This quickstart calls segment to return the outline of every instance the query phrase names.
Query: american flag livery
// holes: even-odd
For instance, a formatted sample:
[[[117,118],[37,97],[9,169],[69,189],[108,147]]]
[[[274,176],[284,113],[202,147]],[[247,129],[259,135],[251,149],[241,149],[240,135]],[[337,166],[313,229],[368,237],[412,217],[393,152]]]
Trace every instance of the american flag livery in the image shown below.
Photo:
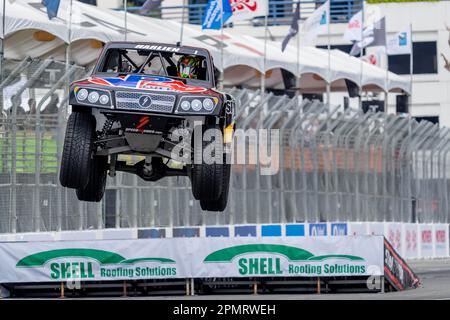
[[[137,89],[156,91],[176,92],[187,93],[198,93],[207,91],[207,89],[199,87],[184,84],[182,81],[164,77],[140,75],[126,75],[128,76],[110,77],[99,77],[89,78],[80,84],[92,84],[113,87]]]

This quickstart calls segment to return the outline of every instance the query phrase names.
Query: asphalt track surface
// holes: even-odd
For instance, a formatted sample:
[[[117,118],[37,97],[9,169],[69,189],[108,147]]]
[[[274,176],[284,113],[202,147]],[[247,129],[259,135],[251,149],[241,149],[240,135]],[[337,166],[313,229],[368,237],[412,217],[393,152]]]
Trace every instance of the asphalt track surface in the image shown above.
[[[343,300],[395,300],[402,299],[414,300],[418,299],[445,300],[450,300],[450,259],[441,259],[437,260],[423,260],[409,261],[409,264],[413,270],[419,277],[423,285],[417,289],[400,292],[379,293],[323,294],[293,294],[259,295],[220,295],[184,297],[183,296],[163,297],[153,297],[139,298],[137,299],[178,300],[182,299],[191,300],[328,300],[332,299]]]
[[[168,301],[173,300],[214,300],[218,301],[225,300],[238,300],[242,301],[249,300],[328,300],[425,300],[450,300],[450,259],[440,259],[438,260],[417,260],[408,262],[412,269],[420,278],[422,285],[417,289],[400,292],[376,293],[349,293],[327,294],[283,294],[239,295],[233,294],[223,295],[173,296],[157,296],[141,297],[119,298],[84,298],[87,300],[146,300],[164,300]]]

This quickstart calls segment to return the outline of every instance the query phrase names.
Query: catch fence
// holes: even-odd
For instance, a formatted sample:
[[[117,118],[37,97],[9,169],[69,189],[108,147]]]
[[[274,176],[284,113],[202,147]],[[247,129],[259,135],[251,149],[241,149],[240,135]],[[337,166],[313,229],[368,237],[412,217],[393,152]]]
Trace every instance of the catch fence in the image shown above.
[[[98,204],[77,201],[74,190],[62,188],[57,180],[66,120],[69,112],[66,93],[67,83],[86,75],[86,70],[76,66],[68,67],[52,60],[41,61],[26,59],[20,62],[6,64],[7,76],[0,85],[3,90],[3,110],[0,120],[0,233],[30,232],[110,228],[183,226],[334,221],[356,221],[440,222],[449,223],[449,174],[450,130],[427,122],[418,122],[406,116],[347,109],[337,106],[328,106],[318,101],[280,96],[243,89],[227,89],[237,100],[236,122],[238,129],[235,146],[246,149],[247,159],[260,160],[253,163],[233,165],[229,203],[224,213],[203,212],[191,195],[190,182],[187,177],[170,177],[151,184],[136,176],[119,172],[115,178],[109,178],[104,199]],[[266,132],[271,139],[266,149],[276,150],[262,162],[260,132]],[[268,166],[272,167],[273,174],[268,174]],[[27,92],[28,101],[23,98]]]

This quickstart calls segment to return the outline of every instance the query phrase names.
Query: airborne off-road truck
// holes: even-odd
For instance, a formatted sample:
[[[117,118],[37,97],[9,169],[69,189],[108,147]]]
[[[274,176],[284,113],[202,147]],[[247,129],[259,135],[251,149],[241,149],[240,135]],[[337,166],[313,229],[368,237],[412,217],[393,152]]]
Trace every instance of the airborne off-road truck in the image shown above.
[[[103,198],[108,171],[112,178],[117,171],[132,173],[147,181],[156,181],[167,176],[188,176],[191,181],[193,195],[200,203],[203,210],[223,211],[227,203],[230,173],[230,163],[225,159],[231,143],[234,126],[234,99],[229,95],[216,90],[213,61],[208,51],[201,48],[148,43],[112,42],[105,46],[90,77],[70,84],[70,102],[72,113],[68,120],[64,144],[60,174],[61,186],[76,189],[78,200],[98,202]],[[119,155],[138,155],[143,159],[134,163],[124,162]],[[205,156],[208,150],[213,150],[210,157]],[[205,135],[209,130],[215,133]]]

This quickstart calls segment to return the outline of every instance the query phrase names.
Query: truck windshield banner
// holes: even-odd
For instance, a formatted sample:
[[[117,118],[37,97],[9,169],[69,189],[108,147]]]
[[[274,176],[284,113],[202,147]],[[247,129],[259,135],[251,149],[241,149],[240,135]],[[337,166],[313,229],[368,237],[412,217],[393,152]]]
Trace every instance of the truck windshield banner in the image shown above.
[[[39,282],[77,280],[86,281],[170,278],[246,277],[279,277],[356,276],[383,275],[383,236],[355,236],[330,238],[324,237],[302,238],[274,238],[269,240],[262,238],[188,238],[123,240],[0,243],[0,283],[21,282]]]

